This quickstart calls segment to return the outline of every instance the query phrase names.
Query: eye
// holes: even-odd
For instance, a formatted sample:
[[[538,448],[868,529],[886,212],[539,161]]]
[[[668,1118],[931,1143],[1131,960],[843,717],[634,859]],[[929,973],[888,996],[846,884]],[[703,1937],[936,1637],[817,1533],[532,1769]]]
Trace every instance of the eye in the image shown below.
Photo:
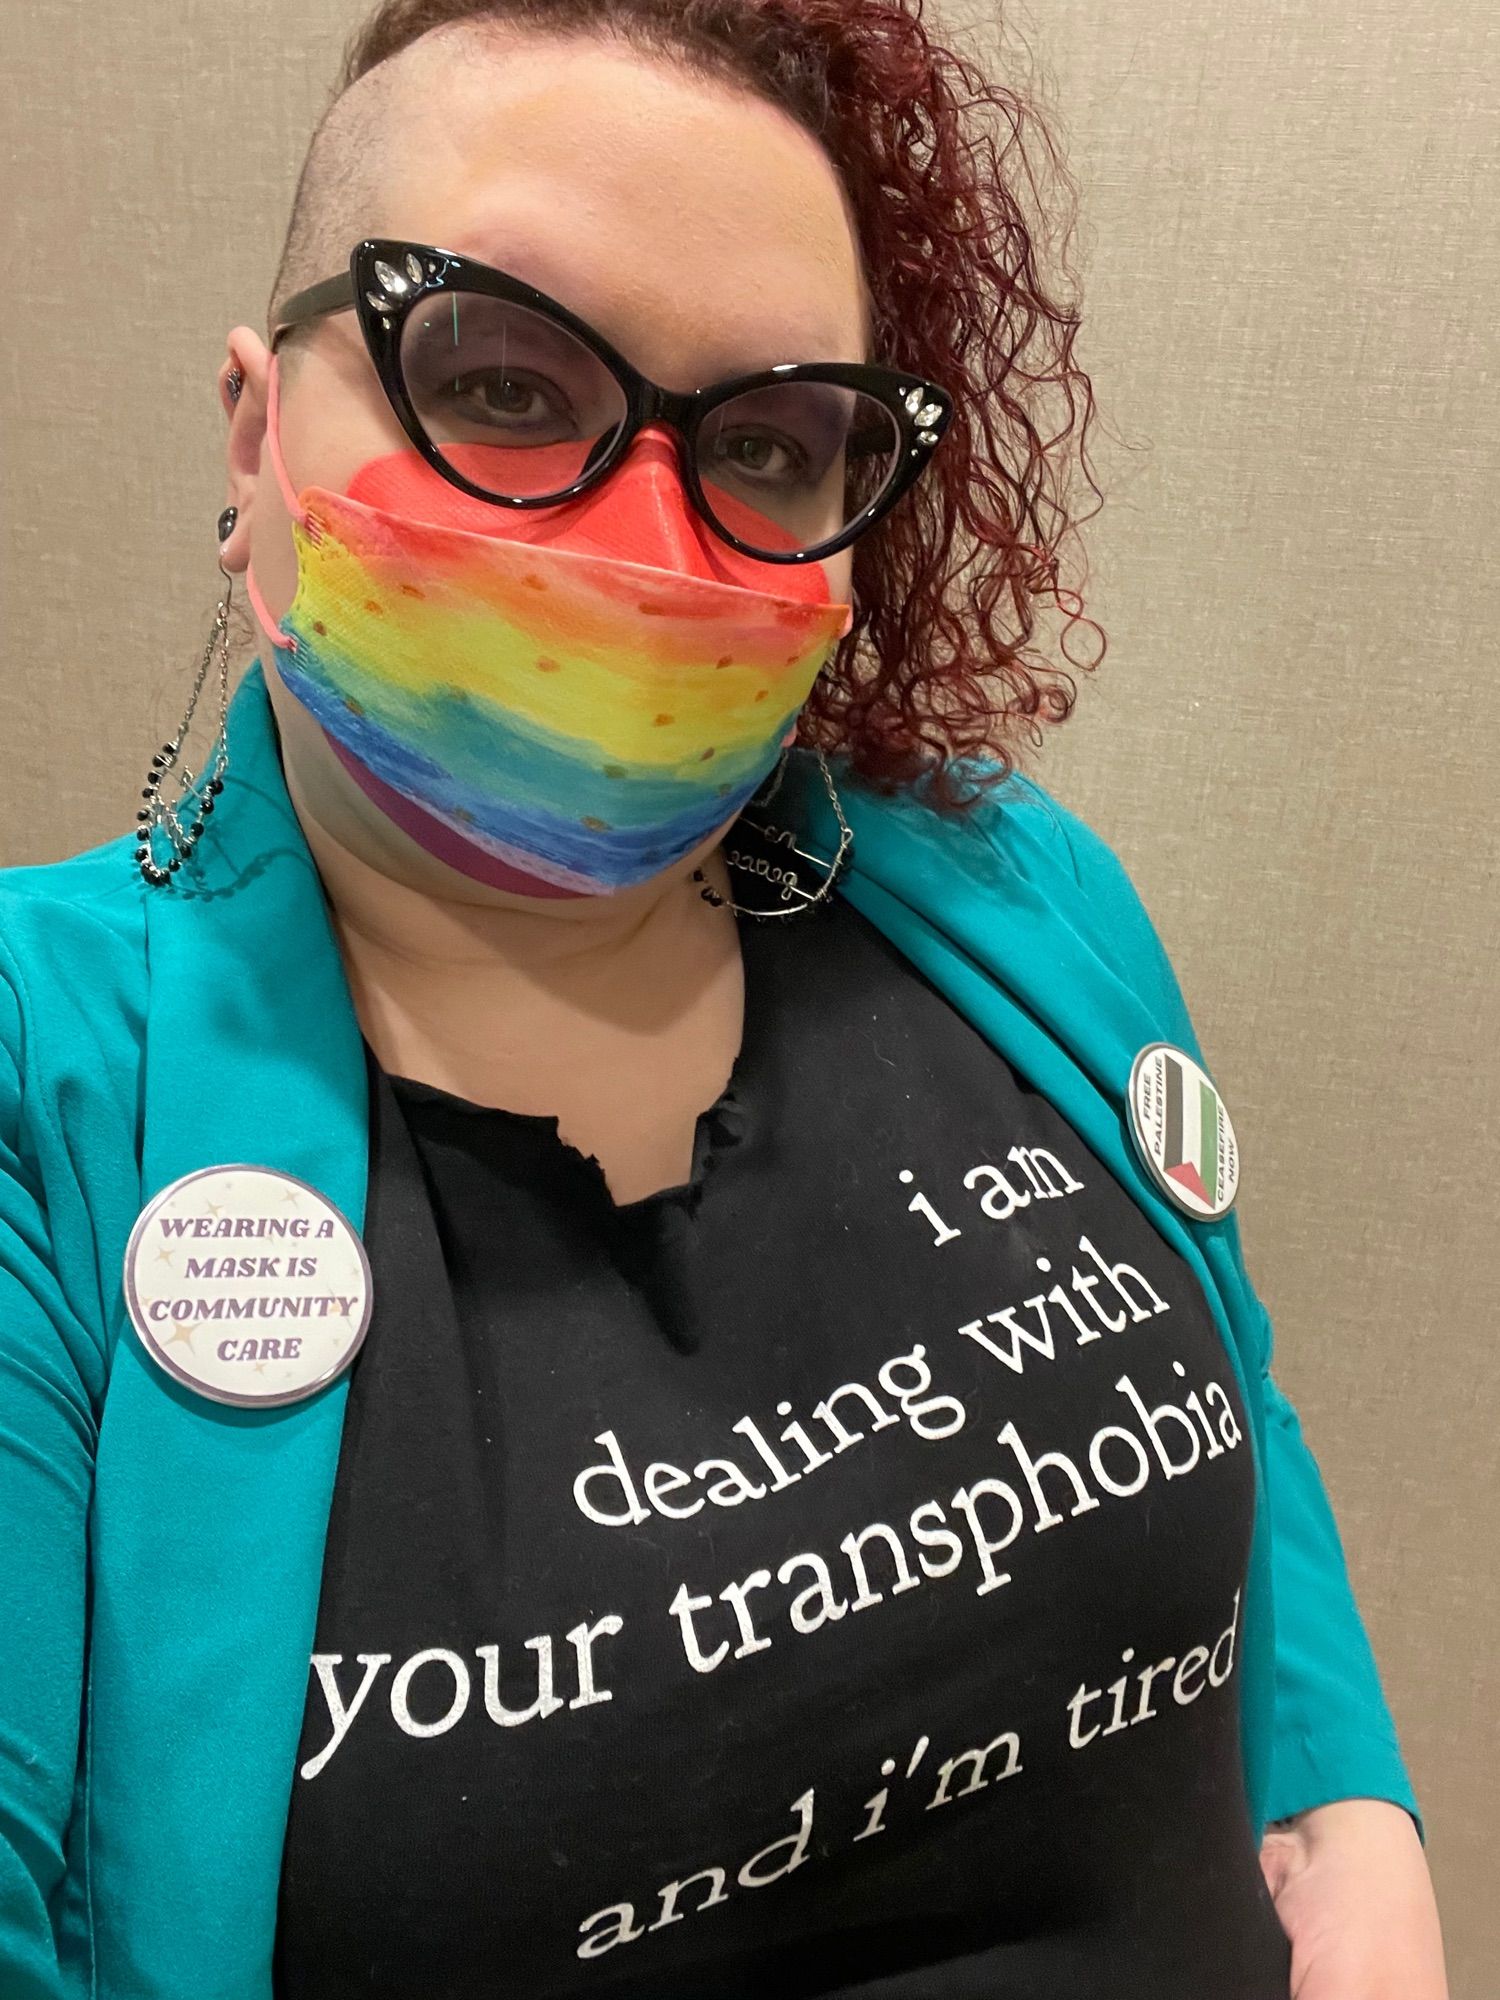
[[[474,369],[436,385],[427,395],[440,398],[451,411],[493,428],[530,431],[542,429],[555,433],[566,426],[571,430],[573,413],[567,394],[548,378],[525,371],[491,367]]]
[[[808,470],[807,454],[795,442],[763,430],[729,429],[715,435],[709,450],[713,467],[726,467],[758,484],[786,483],[802,479]]]

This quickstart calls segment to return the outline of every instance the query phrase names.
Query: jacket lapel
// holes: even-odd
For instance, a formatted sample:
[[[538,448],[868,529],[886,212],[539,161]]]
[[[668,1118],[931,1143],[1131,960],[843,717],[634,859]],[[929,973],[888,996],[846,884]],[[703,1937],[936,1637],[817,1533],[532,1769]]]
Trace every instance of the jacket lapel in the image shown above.
[[[89,1834],[99,1991],[138,1999],[266,2000],[282,1845],[315,1625],[323,1545],[348,1384],[344,1377],[306,1402],[262,1411],[218,1405],[173,1382],[146,1357],[122,1310],[97,1456],[90,1734],[94,1740]],[[362,1230],[366,1195],[367,1084],[361,1040],[315,868],[286,792],[260,663],[243,680],[230,710],[230,777],[193,869],[147,897],[149,980],[140,1201],[198,1167],[245,1162],[285,1170],[317,1186]]]

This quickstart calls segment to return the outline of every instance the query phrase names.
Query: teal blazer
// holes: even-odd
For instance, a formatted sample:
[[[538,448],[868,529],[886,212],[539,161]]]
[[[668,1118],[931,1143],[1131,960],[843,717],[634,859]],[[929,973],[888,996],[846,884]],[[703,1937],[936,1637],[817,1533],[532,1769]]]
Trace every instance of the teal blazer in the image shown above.
[[[230,708],[231,773],[194,863],[163,889],[145,887],[127,835],[57,863],[0,870],[0,1995],[18,2000],[268,2000],[281,1856],[306,1688],[348,1377],[299,1404],[253,1411],[202,1400],[154,1365],[127,1321],[120,1278],[127,1237],[140,1207],[174,1178],[215,1163],[259,1163],[309,1180],[362,1228],[367,1175],[367,1087],[361,1038],[317,873],[285,786],[260,662],[253,663]],[[1317,1466],[1269,1369],[1273,1329],[1243,1265],[1236,1215],[1194,1222],[1159,1195],[1136,1158],[1123,1103],[1134,1054],[1162,1039],[1203,1060],[1177,981],[1146,910],[1112,849],[1037,784],[1016,773],[965,821],[942,819],[914,795],[884,800],[844,780],[855,851],[842,891],[1075,1128],[1201,1281],[1250,1415],[1258,1493],[1239,1670],[1244,1765],[1253,1826],[1345,1796],[1388,1798],[1420,1819]],[[831,854],[836,833],[814,761],[792,755],[783,790],[817,849]]]

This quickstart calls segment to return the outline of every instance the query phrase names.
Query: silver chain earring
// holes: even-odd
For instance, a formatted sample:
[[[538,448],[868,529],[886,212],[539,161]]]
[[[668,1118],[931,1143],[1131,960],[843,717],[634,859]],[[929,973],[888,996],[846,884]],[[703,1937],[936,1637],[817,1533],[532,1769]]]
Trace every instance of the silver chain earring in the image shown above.
[[[823,751],[815,753],[840,831],[839,846],[830,864],[799,846],[794,830],[764,818],[764,810],[775,796],[786,768],[787,752],[783,752],[773,776],[724,835],[724,856],[732,878],[738,878],[749,900],[742,904],[721,896],[708,882],[701,868],[693,869],[692,879],[700,885],[701,898],[716,908],[727,906],[738,914],[761,920],[792,916],[830,899],[853,845],[853,834],[846,820]]]
[[[228,653],[227,628],[233,581],[220,556],[219,567],[228,587],[217,605],[210,633],[183,718],[174,736],[153,756],[142,792],[143,806],[137,813],[137,844],[134,856],[148,885],[164,885],[194,852],[223,787],[223,776],[228,766]],[[218,729],[201,773],[197,776],[178,761],[206,679],[217,653],[219,710]],[[238,510],[227,506],[218,518],[217,531],[221,546],[235,527]],[[171,854],[164,862],[157,859],[154,836],[158,828],[165,834]],[[162,796],[162,786],[169,775],[174,778],[177,793],[171,801]]]

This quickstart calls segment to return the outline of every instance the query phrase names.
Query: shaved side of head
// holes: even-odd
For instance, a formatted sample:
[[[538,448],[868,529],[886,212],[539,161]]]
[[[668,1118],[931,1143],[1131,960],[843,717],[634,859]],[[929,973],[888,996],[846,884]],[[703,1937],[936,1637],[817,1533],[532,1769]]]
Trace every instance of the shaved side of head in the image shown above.
[[[520,42],[600,41],[670,62],[710,82],[748,84],[734,61],[674,31],[669,12],[659,20],[532,23],[498,14],[442,23],[374,65],[337,93],[313,132],[296,187],[286,237],[268,305],[267,338],[287,300],[303,288],[345,270],[355,242],[384,232],[392,188],[402,175],[420,170],[423,135],[472,84],[479,65],[502,62]]]
[[[267,338],[288,299],[302,288],[346,270],[352,246],[365,237],[382,233],[393,178],[405,170],[428,116],[441,115],[442,92],[454,88],[457,67],[502,59],[506,42],[515,39],[501,23],[472,21],[435,28],[362,75],[335,97],[314,130],[296,187],[286,237],[268,305]]]

